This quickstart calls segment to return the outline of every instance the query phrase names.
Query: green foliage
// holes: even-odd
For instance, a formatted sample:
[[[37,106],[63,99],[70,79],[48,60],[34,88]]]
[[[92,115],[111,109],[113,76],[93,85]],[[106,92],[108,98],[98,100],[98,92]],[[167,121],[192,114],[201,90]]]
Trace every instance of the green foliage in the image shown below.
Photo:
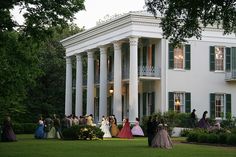
[[[62,132],[63,138],[67,140],[90,140],[99,139],[103,139],[103,137],[104,133],[102,132],[100,128],[94,126],[82,125],[83,126],[79,125],[75,125],[77,126],[73,126],[70,128],[64,129]]]
[[[161,26],[163,31],[164,38],[170,38],[170,41],[174,43],[174,45],[178,45],[182,42],[186,42],[186,38],[190,38],[195,36],[198,39],[200,39],[202,35],[201,34],[205,27],[210,25],[212,26],[217,25],[218,28],[222,28],[224,30],[224,34],[236,33],[236,6],[235,1],[224,0],[220,1],[214,0],[199,0],[195,1],[183,0],[145,0],[145,4],[148,11],[157,16],[159,12],[162,14],[161,22]]]
[[[217,134],[213,133],[209,134],[207,136],[207,142],[210,143],[218,143],[218,140],[219,136]]]
[[[227,144],[230,145],[236,145],[236,134],[231,134],[227,136]]]
[[[48,37],[52,32],[51,27],[59,26],[63,28],[67,26],[69,21],[72,22],[74,18],[74,14],[81,10],[85,9],[84,4],[84,0],[66,0],[68,1],[60,0],[36,0],[38,1],[32,0],[18,0],[16,1],[0,1],[0,11],[1,15],[0,22],[1,23],[0,28],[1,32],[11,30],[15,27],[24,32],[26,36],[30,36],[36,39],[44,39]],[[10,15],[10,9],[14,8],[14,6],[18,6],[20,11],[23,9],[26,11],[22,12],[25,21],[23,25],[19,25],[16,21],[14,21]]]
[[[14,123],[13,125],[13,129],[16,134],[32,134],[34,133],[37,126],[35,123]]]

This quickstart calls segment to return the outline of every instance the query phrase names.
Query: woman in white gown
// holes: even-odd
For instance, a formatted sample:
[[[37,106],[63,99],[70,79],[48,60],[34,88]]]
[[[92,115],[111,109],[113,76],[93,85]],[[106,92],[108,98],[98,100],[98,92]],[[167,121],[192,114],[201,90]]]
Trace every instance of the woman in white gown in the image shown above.
[[[104,118],[103,116],[100,129],[104,132],[103,138],[111,138],[112,137],[110,131],[110,127],[108,118]]]

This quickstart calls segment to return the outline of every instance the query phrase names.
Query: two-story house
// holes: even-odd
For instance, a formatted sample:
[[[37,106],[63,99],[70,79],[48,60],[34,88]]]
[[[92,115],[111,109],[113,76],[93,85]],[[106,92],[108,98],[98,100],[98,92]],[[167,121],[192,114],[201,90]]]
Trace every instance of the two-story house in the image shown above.
[[[236,117],[236,39],[235,34],[224,36],[223,31],[214,27],[206,27],[202,33],[202,39],[198,40],[194,38],[188,39],[188,43],[184,43],[181,47],[175,48],[162,36],[162,30],[159,25],[161,18],[155,18],[150,13],[142,12],[131,12],[110,20],[106,22],[62,40],[61,42],[66,49],[66,81],[65,114],[68,115],[72,113],[72,99],[75,99],[75,114],[79,116],[85,113],[94,115],[96,120],[100,121],[103,115],[107,116],[114,114],[120,123],[124,117],[128,117],[132,123],[136,117],[141,117],[146,115],[150,115],[155,112],[164,112],[169,110],[173,110],[179,112],[191,112],[192,109],[197,109],[197,115],[200,119],[205,110],[209,111],[209,116],[220,119],[225,118],[228,113]],[[76,76],[72,76],[72,58],[76,56]],[[72,83],[74,79],[76,83],[75,90],[75,98],[72,98]],[[87,68],[83,67],[82,60],[85,57],[87,61]],[[86,104],[83,104],[83,91],[86,91]],[[85,69],[87,74],[86,78],[82,77]]]

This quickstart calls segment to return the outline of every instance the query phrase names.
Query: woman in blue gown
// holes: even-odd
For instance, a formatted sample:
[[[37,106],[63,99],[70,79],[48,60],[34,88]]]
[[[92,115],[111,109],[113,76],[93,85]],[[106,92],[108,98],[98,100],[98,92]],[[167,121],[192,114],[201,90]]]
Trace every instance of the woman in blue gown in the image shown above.
[[[38,125],[35,132],[35,138],[39,139],[43,139],[44,137],[44,124],[42,119],[41,117],[38,123]]]

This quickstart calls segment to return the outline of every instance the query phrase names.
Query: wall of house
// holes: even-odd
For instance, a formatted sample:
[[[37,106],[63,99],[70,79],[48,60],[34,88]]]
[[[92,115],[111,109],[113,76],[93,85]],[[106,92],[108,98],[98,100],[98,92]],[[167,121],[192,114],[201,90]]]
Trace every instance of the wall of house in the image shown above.
[[[166,93],[171,92],[177,91],[184,92],[191,92],[191,111],[194,107],[197,111],[196,113],[199,119],[201,117],[203,112],[206,110],[210,113],[210,93],[224,93],[231,94],[231,111],[233,116],[236,116],[236,82],[225,82],[225,72],[211,72],[209,69],[209,46],[217,46],[236,47],[236,44],[231,43],[217,42],[195,41],[190,41],[189,44],[191,44],[191,70],[179,70],[167,69],[167,89]],[[167,57],[166,61],[168,64],[168,46],[166,53]]]

